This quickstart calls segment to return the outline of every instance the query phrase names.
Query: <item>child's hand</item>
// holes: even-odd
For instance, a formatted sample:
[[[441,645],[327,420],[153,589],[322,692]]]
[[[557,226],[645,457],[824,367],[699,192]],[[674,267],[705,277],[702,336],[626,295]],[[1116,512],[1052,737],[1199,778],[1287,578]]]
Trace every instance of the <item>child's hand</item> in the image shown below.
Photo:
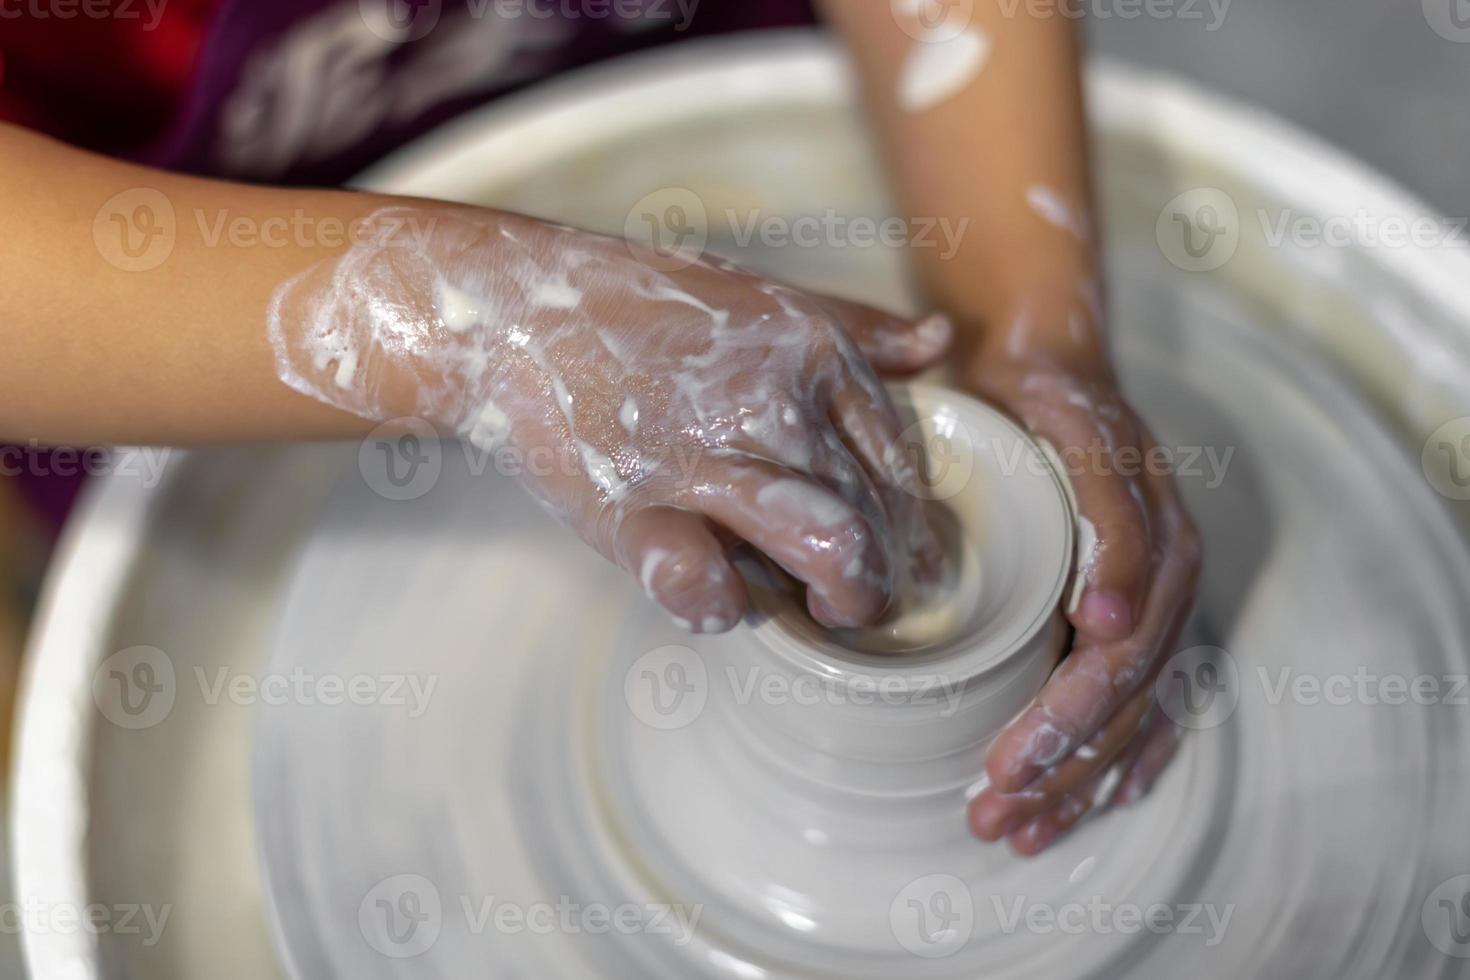
[[[866,624],[884,611],[902,563],[930,558],[937,549],[922,520],[911,469],[898,451],[899,421],[873,369],[908,372],[922,368],[944,353],[952,331],[941,317],[913,325],[865,307],[808,296],[714,259],[658,272],[622,241],[485,210],[387,210],[374,216],[375,239],[290,281],[276,295],[271,328],[280,376],[302,392],[370,418],[418,415],[501,454],[496,468],[515,467],[523,484],[595,549],[640,579],[649,594],[693,630],[721,633],[737,624],[748,603],[743,584],[726,557],[723,531],[749,542],[807,584],[811,614],[828,625]]]
[[[987,841],[1006,837],[1020,853],[1034,854],[1049,846],[1096,806],[1132,802],[1144,793],[1174,753],[1178,731],[1155,703],[1154,681],[1159,665],[1168,658],[1193,604],[1201,560],[1200,537],[1182,506],[1171,477],[1144,466],[1154,439],[1121,396],[1109,371],[1059,367],[1027,359],[1001,359],[982,366],[974,380],[983,395],[1009,409],[1060,453],[1076,493],[1080,514],[1096,531],[1096,547],[1079,572],[1085,578],[1080,603],[1068,613],[1076,634],[1073,648],[1032,704],[997,737],[986,760],[990,784],[969,806],[974,833]]]

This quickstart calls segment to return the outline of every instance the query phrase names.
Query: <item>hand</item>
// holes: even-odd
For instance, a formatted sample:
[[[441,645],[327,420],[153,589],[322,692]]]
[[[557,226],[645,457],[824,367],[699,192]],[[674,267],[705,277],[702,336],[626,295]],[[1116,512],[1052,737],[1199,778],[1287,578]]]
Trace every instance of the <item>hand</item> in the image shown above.
[[[1171,475],[1145,464],[1155,443],[1144,425],[1127,405],[1107,368],[1061,367],[1042,358],[1002,357],[980,367],[970,378],[978,393],[1013,413],[1060,454],[1076,494],[1081,528],[1092,527],[1097,542],[1088,555],[1081,540],[1081,601],[1067,610],[1075,635],[1072,648],[1034,701],[992,742],[986,763],[989,786],[970,803],[969,818],[973,833],[989,842],[1005,837],[1017,852],[1029,855],[1043,851],[1096,807],[1131,803],[1144,794],[1175,752],[1179,731],[1156,703],[1153,679],[1172,651],[1194,602],[1201,562],[1200,536],[1182,506]]]
[[[723,632],[738,623],[748,603],[743,582],[726,557],[723,534],[748,541],[806,585],[808,609],[822,623],[844,627],[872,622],[885,609],[903,563],[934,564],[938,549],[922,518],[913,468],[896,452],[901,424],[874,370],[916,371],[944,354],[952,330],[942,317],[911,324],[870,308],[809,296],[712,258],[658,272],[625,242],[515,216],[464,208],[390,209],[375,216],[370,240],[283,285],[273,305],[272,336],[282,379],[309,395],[377,420],[412,414],[453,429],[484,450],[511,454],[524,486],[595,549],[639,579],[649,594],[694,632]]]

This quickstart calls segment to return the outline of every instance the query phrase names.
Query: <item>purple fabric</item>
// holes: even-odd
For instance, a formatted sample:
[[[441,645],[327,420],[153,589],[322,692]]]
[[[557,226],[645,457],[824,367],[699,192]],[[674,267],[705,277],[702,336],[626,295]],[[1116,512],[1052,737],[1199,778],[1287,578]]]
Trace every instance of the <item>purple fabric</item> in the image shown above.
[[[395,148],[469,108],[560,71],[675,40],[748,29],[810,23],[814,16],[807,0],[223,0],[207,34],[192,85],[165,137],[138,158],[143,162],[172,169],[272,183],[337,184]]]

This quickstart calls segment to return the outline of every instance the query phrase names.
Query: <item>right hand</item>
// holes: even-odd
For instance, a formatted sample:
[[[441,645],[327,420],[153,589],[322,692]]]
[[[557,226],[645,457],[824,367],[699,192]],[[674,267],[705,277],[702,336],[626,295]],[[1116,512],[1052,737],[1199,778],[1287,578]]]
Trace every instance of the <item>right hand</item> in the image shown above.
[[[913,469],[899,448],[900,422],[876,373],[920,370],[945,354],[952,330],[936,316],[915,325],[864,306],[806,295],[717,259],[701,259],[675,271],[655,271],[622,241],[485,210],[414,209],[432,232],[414,239],[369,242],[281,287],[272,331],[282,378],[302,392],[375,419],[413,413],[454,429],[481,447],[515,454],[524,485],[590,545],[633,575],[681,623],[698,632],[723,632],[738,623],[748,604],[743,582],[730,563],[721,537],[742,538],[806,584],[808,609],[831,627],[869,624],[885,610],[899,573],[934,562],[938,549],[923,520]]]

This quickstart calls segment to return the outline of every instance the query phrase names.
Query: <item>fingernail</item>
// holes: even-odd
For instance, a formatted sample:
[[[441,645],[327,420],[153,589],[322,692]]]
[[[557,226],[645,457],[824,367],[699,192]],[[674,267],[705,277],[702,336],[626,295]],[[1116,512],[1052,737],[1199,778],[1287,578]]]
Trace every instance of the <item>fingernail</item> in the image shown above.
[[[1047,824],[1042,818],[1038,817],[1015,832],[1012,842],[1016,849],[1027,855],[1034,855],[1047,848],[1056,838],[1057,832]]]
[[[1095,592],[1088,592],[1084,597],[1079,608],[1078,618],[1088,631],[1105,631],[1108,635],[1120,638],[1129,634],[1133,627],[1131,606],[1125,597],[1115,593]]]
[[[950,318],[943,313],[933,312],[917,323],[914,329],[915,336],[925,347],[937,350],[947,346],[953,337],[954,327]]]

